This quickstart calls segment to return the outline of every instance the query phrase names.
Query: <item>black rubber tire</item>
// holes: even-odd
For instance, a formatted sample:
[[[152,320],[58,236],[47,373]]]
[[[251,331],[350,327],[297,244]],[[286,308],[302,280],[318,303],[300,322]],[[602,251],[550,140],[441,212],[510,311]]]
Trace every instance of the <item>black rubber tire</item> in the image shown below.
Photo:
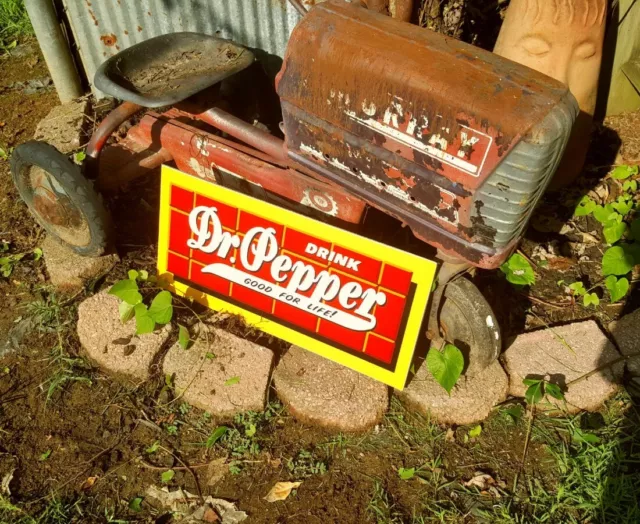
[[[445,339],[460,349],[465,357],[465,366],[463,373],[468,376],[473,376],[490,366],[499,356],[502,346],[502,339],[499,326],[492,309],[480,291],[471,281],[464,277],[458,277],[447,284],[439,313],[439,323]]]
[[[110,216],[101,197],[94,188],[92,183],[84,177],[80,168],[50,144],[39,141],[29,141],[16,147],[11,158],[11,169],[14,182],[21,197],[28,207],[31,213],[45,230],[59,242],[80,255],[94,257],[102,255],[109,247],[112,237],[112,229]],[[81,216],[88,231],[88,241],[76,245],[62,238],[56,231],[54,226],[46,221],[34,208],[34,189],[30,183],[28,174],[32,167],[40,167],[62,187],[68,200],[76,212]]]

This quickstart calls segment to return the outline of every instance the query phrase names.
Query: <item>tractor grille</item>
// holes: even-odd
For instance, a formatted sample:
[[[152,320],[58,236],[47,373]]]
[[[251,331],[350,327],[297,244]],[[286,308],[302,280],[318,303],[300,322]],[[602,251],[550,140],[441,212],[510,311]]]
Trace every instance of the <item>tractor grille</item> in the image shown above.
[[[480,224],[477,241],[490,244],[497,248],[508,246],[523,231],[534,208],[550,181],[560,161],[578,111],[577,103],[572,95],[568,94],[561,103],[556,106],[539,125],[535,126],[521,142],[517,144],[487,180],[476,192],[474,198],[475,222]]]

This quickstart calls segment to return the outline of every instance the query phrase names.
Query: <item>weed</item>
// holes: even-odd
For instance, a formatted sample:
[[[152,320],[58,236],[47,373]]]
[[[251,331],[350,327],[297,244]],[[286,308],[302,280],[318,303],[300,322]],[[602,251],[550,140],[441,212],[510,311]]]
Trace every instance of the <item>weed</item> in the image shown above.
[[[67,354],[63,348],[62,339],[59,333],[59,343],[52,349],[49,364],[54,370],[48,379],[40,386],[42,390],[46,391],[46,402],[48,403],[53,397],[55,393],[62,390],[71,383],[85,383],[91,386],[92,382],[88,375],[90,368],[84,360],[78,357],[72,357]]]
[[[301,450],[296,457],[288,460],[287,463],[287,467],[292,477],[298,479],[307,478],[316,475],[321,475],[327,472],[327,465],[323,462],[316,459],[313,453],[305,450]]]
[[[33,30],[27,13],[24,4],[24,0],[2,0],[0,3],[0,45],[6,48],[7,42],[19,37],[32,34]]]
[[[395,505],[390,495],[380,482],[376,480],[371,498],[367,508],[367,512],[370,520],[379,524],[400,524],[403,522],[402,515],[395,509]]]

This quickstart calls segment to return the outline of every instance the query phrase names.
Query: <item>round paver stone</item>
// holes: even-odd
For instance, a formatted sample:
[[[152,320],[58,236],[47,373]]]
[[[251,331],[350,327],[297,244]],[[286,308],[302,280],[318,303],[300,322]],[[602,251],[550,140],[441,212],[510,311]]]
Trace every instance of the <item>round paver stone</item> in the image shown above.
[[[173,375],[175,390],[188,403],[203,410],[220,419],[228,419],[244,411],[261,411],[265,408],[267,392],[273,360],[273,354],[269,349],[218,328],[208,328],[208,337],[203,333],[192,346],[185,350],[177,344],[172,347],[164,358],[164,375]]]
[[[427,368],[426,363],[422,365],[408,386],[402,391],[396,390],[395,394],[407,407],[432,418],[438,423],[464,425],[481,421],[487,418],[494,406],[506,398],[508,387],[508,377],[497,360],[483,371],[470,377],[462,376],[449,396],[446,391],[433,377]]]
[[[582,410],[595,411],[616,392],[624,370],[624,362],[619,362],[610,368],[604,367],[608,363],[620,358],[620,354],[595,322],[591,320],[543,329],[518,336],[514,342],[503,355],[503,360],[510,379],[509,393],[514,396],[523,397],[527,388],[523,383],[523,379],[545,377],[561,386],[567,386],[564,394],[566,402],[549,397],[545,399],[551,409],[551,414],[566,412],[576,413]],[[540,408],[546,408],[541,402]]]
[[[110,271],[119,260],[118,254],[110,254],[99,257],[85,257],[77,254],[61,244],[52,237],[47,236],[42,244],[43,256],[47,270],[52,284],[61,292],[72,293],[81,290],[89,282],[96,279]]]
[[[104,291],[87,299],[79,305],[77,329],[80,342],[90,358],[104,369],[116,373],[120,373],[143,379],[148,378],[150,366],[168,338],[171,330],[170,325],[157,329],[152,333],[136,336],[135,320],[131,320],[123,325],[120,319],[119,310],[119,299]]]
[[[628,370],[632,377],[640,377],[640,356],[637,355],[640,353],[640,309],[623,317],[617,321],[610,323],[608,327],[609,331],[614,338],[623,356],[635,355],[627,360],[626,364]]]
[[[355,432],[367,430],[380,421],[388,406],[388,386],[297,346],[292,346],[282,358],[275,371],[273,377],[277,394],[296,418],[304,422],[346,432]]]

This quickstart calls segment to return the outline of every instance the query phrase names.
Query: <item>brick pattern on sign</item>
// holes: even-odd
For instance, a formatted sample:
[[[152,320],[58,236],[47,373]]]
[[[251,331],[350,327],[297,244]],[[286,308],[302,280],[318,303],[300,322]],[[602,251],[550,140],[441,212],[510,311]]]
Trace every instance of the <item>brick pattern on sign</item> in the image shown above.
[[[171,191],[170,208],[170,234],[167,268],[174,276],[238,301],[259,311],[294,325],[310,335],[318,335],[382,363],[389,364],[393,361],[396,344],[411,283],[411,273],[396,267],[352,251],[343,246],[319,239],[297,230],[173,185]],[[275,228],[281,254],[286,254],[295,262],[300,261],[313,266],[317,272],[324,270],[339,276],[342,281],[358,281],[365,289],[370,288],[387,293],[387,303],[383,306],[376,306],[374,313],[378,322],[373,332],[355,332],[292,306],[278,301],[258,292],[230,282],[220,277],[200,272],[205,265],[224,261],[220,257],[189,248],[186,243],[192,236],[189,224],[188,215],[195,206],[215,207],[224,229],[242,238],[253,227],[270,227]],[[287,281],[278,283],[271,277],[269,264],[265,264],[255,275],[269,282],[286,287]],[[224,262],[228,265],[242,269],[237,248],[233,249]],[[354,315],[354,311],[343,308],[336,299],[328,304]],[[315,253],[307,252],[310,241],[319,248]],[[353,260],[361,261],[354,268]],[[311,291],[300,294],[311,296]]]

